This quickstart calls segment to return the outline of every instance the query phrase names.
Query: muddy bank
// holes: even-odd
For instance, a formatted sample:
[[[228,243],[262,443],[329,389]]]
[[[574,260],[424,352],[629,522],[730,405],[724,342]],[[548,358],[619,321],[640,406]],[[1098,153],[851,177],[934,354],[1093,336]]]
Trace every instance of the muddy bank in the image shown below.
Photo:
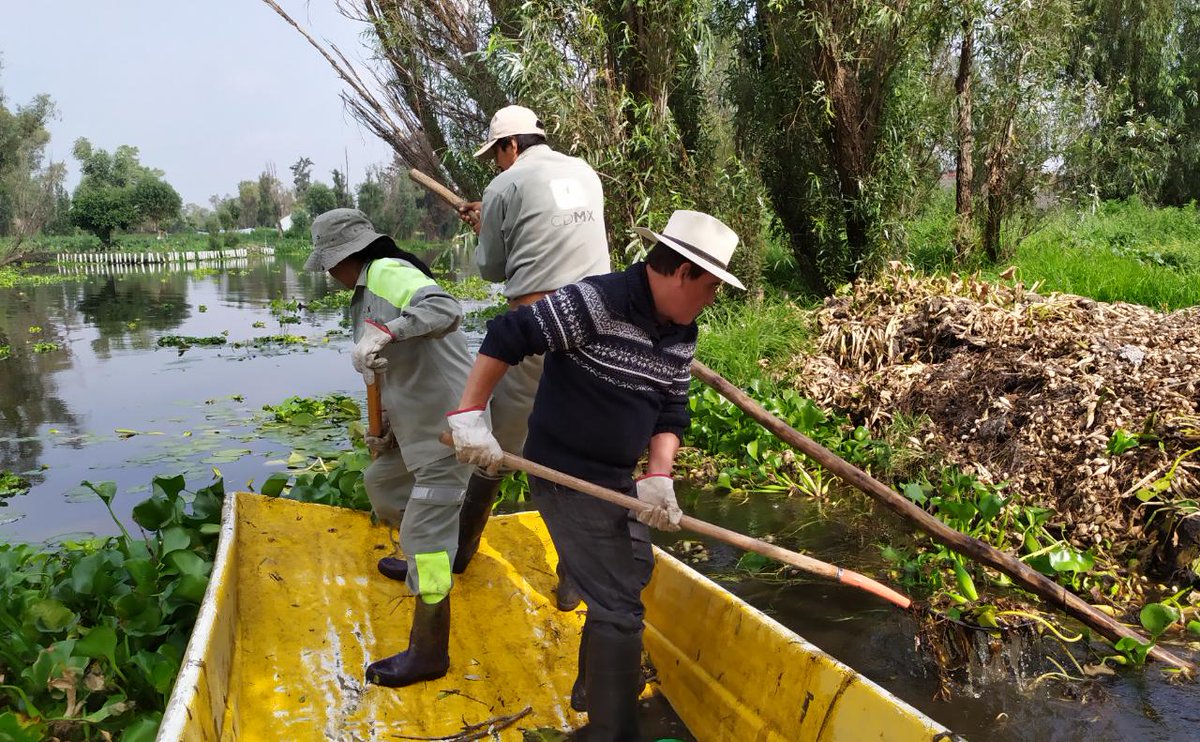
[[[901,444],[912,449],[906,453],[926,464],[954,464],[990,483],[1008,482],[1006,493],[1023,503],[1055,510],[1050,526],[1077,547],[1089,547],[1123,561],[1134,559],[1160,578],[1186,583],[1195,580],[1200,566],[1200,451],[1200,307],[1165,314],[1139,305],[1102,303],[1074,295],[1044,294],[1015,280],[989,282],[967,277],[923,277],[895,264],[882,278],[827,300],[817,314],[820,353],[796,358],[788,369],[788,380],[820,404],[844,410],[880,435],[917,416],[925,422]]]

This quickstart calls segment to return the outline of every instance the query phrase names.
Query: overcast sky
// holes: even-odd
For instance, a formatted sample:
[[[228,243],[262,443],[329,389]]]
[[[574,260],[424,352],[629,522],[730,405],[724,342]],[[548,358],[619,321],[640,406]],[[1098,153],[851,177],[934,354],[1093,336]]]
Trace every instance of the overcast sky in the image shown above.
[[[162,170],[186,202],[205,205],[212,194],[236,194],[238,181],[256,178],[270,162],[282,182],[291,185],[289,166],[305,155],[314,161],[313,178],[332,184],[330,173],[348,158],[351,183],[358,184],[367,166],[391,161],[390,149],[359,125],[345,109],[339,95],[343,86],[331,68],[309,43],[261,0],[0,0],[0,87],[10,110],[41,93],[50,94],[58,109],[48,153],[70,165],[69,188],[78,184],[77,165],[71,155],[72,143],[81,135],[108,152],[125,143],[139,148],[141,164]],[[318,40],[331,39],[356,63],[368,54],[359,37],[362,26],[339,16],[332,0],[278,0],[280,4]]]

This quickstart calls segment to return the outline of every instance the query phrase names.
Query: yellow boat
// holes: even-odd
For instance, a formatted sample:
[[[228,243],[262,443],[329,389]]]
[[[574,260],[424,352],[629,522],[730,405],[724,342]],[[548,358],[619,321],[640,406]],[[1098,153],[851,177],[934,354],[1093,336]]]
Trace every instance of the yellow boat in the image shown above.
[[[227,497],[219,548],[205,599],[159,733],[158,740],[289,740],[454,739],[492,728],[486,739],[521,740],[523,729],[553,728],[569,732],[587,721],[569,707],[583,611],[560,613],[554,605],[556,553],[539,515],[530,512],[494,517],[488,524],[479,553],[455,585],[449,673],[441,679],[396,690],[364,684],[367,663],[405,649],[413,602],[405,587],[375,573],[374,562],[389,545],[388,532],[360,512],[238,492]],[[657,548],[656,569],[646,592],[645,648],[658,675],[645,692],[664,696],[697,740],[765,741],[834,740],[948,740],[946,729]]]

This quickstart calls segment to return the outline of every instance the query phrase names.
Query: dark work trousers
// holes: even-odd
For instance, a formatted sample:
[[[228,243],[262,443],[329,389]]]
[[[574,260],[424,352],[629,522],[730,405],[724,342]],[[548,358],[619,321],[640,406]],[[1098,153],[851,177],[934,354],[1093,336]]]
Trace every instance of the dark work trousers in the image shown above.
[[[640,635],[643,627],[644,609],[640,594],[650,580],[654,564],[649,528],[631,517],[627,509],[554,483],[530,476],[531,498],[545,522],[560,559],[587,605],[587,624],[606,625],[614,633],[625,635]],[[632,481],[623,493],[636,498],[636,490]]]

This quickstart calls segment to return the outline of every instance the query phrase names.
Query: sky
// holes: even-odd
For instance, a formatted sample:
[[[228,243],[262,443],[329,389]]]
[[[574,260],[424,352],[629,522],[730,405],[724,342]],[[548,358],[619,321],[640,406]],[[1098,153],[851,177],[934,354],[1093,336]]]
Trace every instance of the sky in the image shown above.
[[[270,162],[281,182],[291,185],[290,166],[303,156],[313,160],[312,178],[332,185],[331,169],[344,170],[348,158],[351,184],[360,183],[368,166],[390,162],[391,150],[352,118],[339,96],[344,86],[326,60],[294,29],[261,0],[53,0],[35,2],[0,0],[0,89],[10,110],[46,92],[57,105],[58,118],[50,123],[49,157],[69,164],[68,188],[78,183],[78,167],[71,153],[73,142],[80,136],[110,152],[124,143],[139,148],[141,165],[161,170],[186,202],[209,206],[210,195],[236,195],[238,181],[255,180]],[[280,5],[319,41],[332,41],[356,64],[369,55],[359,36],[363,26],[340,16],[331,0],[278,0]]]

